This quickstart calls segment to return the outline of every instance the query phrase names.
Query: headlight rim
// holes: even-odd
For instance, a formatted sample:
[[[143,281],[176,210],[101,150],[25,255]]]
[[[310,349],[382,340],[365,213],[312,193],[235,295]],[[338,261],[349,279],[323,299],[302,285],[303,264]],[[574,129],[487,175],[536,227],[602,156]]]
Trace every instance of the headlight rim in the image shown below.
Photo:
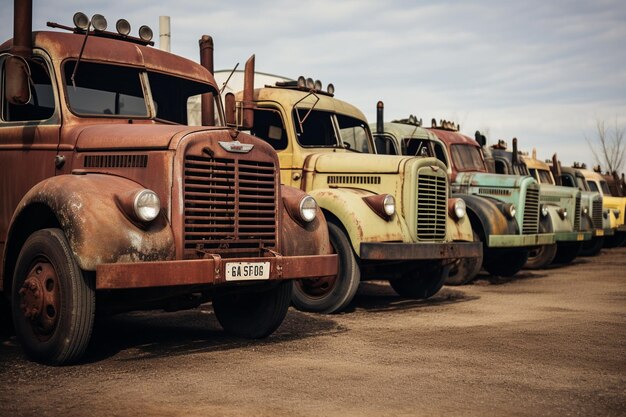
[[[298,205],[298,214],[301,220],[305,223],[310,223],[314,221],[317,217],[318,205],[316,200],[312,196],[307,194],[307,195],[303,196],[300,201]],[[304,207],[305,203],[311,201],[312,201],[315,207],[310,207],[306,208]],[[312,216],[308,216],[305,214],[305,210],[312,212]]]
[[[149,189],[145,188],[136,192],[133,198],[133,202],[132,206],[134,215],[137,220],[143,223],[149,223],[158,217],[161,211],[161,204],[160,199],[157,193]],[[156,207],[154,216],[146,216],[144,212],[142,215],[142,209],[139,205],[139,200],[147,194],[150,194],[155,199],[156,203]]]

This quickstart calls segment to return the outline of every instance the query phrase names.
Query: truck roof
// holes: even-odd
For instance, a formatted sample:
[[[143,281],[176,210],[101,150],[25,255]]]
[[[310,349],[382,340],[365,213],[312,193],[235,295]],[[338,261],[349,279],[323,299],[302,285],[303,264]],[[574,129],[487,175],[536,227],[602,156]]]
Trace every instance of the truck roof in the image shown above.
[[[480,148],[480,145],[473,139],[460,133],[461,132],[435,128],[428,128],[428,130],[432,131],[435,135],[448,144],[463,144],[470,145],[475,147]]]
[[[210,72],[197,63],[187,59],[152,47],[144,46],[121,40],[105,38],[94,36],[89,36],[81,59],[92,61],[97,61],[105,63],[115,63],[128,66],[143,67],[153,71],[169,73],[185,78],[211,84],[217,86]],[[84,40],[84,35],[67,32],[39,31],[33,33],[33,48],[40,48],[46,50],[54,61],[62,61],[69,58],[77,59]],[[0,52],[8,50],[12,45],[12,39],[0,44]]]

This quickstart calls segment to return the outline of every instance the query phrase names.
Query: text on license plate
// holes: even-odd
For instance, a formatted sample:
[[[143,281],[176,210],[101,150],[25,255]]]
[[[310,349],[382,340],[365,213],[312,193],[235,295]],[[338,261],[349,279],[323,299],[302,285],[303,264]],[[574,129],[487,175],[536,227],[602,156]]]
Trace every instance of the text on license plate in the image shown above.
[[[227,262],[225,265],[225,277],[226,281],[256,280],[263,279],[269,279],[270,273],[270,262]]]

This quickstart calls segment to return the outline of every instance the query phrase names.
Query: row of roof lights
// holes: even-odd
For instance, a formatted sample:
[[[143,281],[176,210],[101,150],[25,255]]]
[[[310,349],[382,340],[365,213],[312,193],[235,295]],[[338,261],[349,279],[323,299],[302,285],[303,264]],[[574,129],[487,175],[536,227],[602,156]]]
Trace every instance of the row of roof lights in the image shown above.
[[[300,88],[306,88],[310,90],[322,91],[322,83],[319,79],[314,81],[312,78],[306,78],[303,76],[299,76],[297,80],[297,86]],[[334,94],[335,88],[333,84],[329,83],[326,90],[328,94]]]
[[[94,14],[90,20],[87,15],[81,12],[76,12],[73,17],[73,22],[76,28],[77,28],[87,31],[90,26],[96,31],[101,32],[107,30],[107,20],[102,14]],[[131,29],[130,23],[124,19],[119,19],[116,23],[116,29],[119,34],[123,36],[129,36]],[[143,25],[139,29],[139,38],[147,42],[151,40],[153,36],[153,32],[150,27]]]

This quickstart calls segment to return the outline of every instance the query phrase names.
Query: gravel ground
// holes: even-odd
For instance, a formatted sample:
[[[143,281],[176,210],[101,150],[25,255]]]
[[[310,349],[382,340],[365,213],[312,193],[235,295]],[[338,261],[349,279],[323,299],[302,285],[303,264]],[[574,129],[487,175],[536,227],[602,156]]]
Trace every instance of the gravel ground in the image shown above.
[[[524,272],[507,281],[483,274],[473,285],[445,288],[429,301],[402,300],[384,281],[362,284],[354,304],[346,313],[335,315],[304,314],[291,308],[286,320],[276,333],[264,341],[243,341],[224,334],[209,307],[176,313],[144,312],[116,316],[101,325],[85,363],[76,366],[56,368],[34,364],[24,358],[14,336],[0,335],[0,416],[411,416],[415,415],[626,416],[626,248],[604,250],[598,258],[577,258],[571,266],[542,271]]]

